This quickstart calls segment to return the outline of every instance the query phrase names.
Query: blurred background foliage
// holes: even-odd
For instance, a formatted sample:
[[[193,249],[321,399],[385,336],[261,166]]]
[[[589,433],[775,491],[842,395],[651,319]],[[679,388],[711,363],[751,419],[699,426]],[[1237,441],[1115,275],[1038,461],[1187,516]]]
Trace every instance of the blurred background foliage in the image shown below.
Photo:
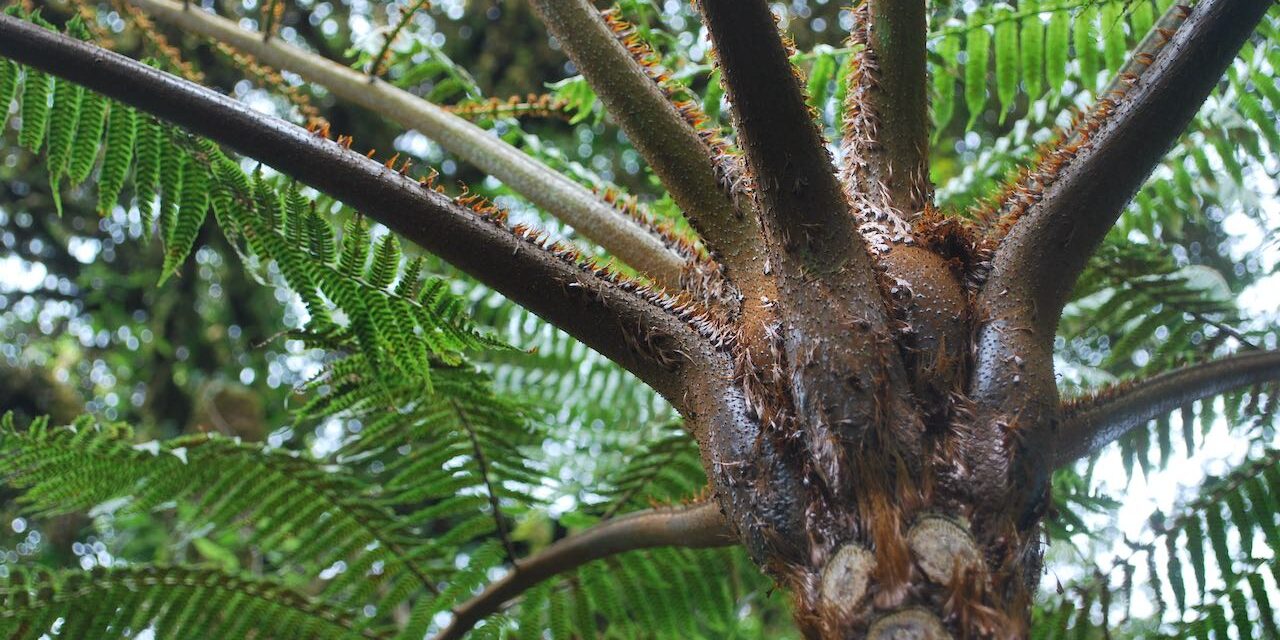
[[[12,123],[0,148],[0,411],[13,411],[21,424],[43,414],[64,425],[82,414],[130,424],[136,442],[215,433],[340,463],[343,444],[367,426],[372,417],[340,412],[315,418],[299,412],[316,394],[307,386],[331,356],[287,333],[301,325],[301,306],[276,272],[249,273],[222,235],[206,226],[179,276],[158,287],[164,250],[145,236],[137,208],[118,207],[99,217],[91,188],[65,190],[63,217],[55,217],[44,163],[16,145]],[[1274,526],[1278,485],[1274,388],[1255,388],[1187,407],[1136,432],[1098,459],[1057,474],[1044,602],[1036,610],[1045,637],[1140,637],[1210,633],[1274,633],[1274,615],[1257,603],[1276,593]],[[1234,350],[1277,347],[1277,308],[1280,303],[1280,88],[1280,12],[1274,10],[1186,134],[1132,204],[1079,283],[1057,337],[1059,375],[1068,394]],[[204,2],[256,29],[274,7],[277,36],[363,70],[371,68],[396,22],[416,7],[378,68],[384,78],[414,93],[456,108],[505,139],[587,185],[632,193],[652,216],[680,224],[680,213],[523,0],[350,1]],[[473,355],[499,396],[511,399],[535,426],[520,446],[537,474],[505,505],[521,548],[530,551],[612,513],[694,497],[704,484],[695,449],[669,406],[619,368],[434,259],[428,272],[447,277],[478,323],[517,348]],[[1054,131],[1105,88],[1168,2],[1151,0],[1016,3],[933,2],[929,42],[935,126],[931,167],[940,205],[959,216],[981,207]],[[44,16],[58,25],[80,12],[115,50],[176,70],[297,123],[317,114],[380,158],[399,153],[440,171],[444,185],[464,184],[559,237],[580,239],[513,193],[414,132],[407,132],[288,73],[252,69],[225,51],[184,34],[146,26],[115,3],[40,3]],[[228,565],[253,574],[270,564],[251,539],[232,530],[191,530],[176,536],[172,509],[32,517],[6,488],[0,503],[0,573],[21,567],[112,566],[159,562]],[[609,566],[625,581],[660,589],[654,601],[593,603],[660,635],[780,638],[793,634],[785,604],[736,552],[667,551]],[[831,139],[839,139],[850,11],[835,0],[796,0],[774,7],[797,46],[812,102]],[[680,0],[620,0],[619,8],[657,52],[672,78],[700,97],[732,143],[726,106],[697,16]],[[654,566],[723,567],[713,578],[733,582],[708,600],[670,588]],[[1247,492],[1248,514],[1211,517],[1193,508]],[[1184,557],[1189,531],[1231,538],[1196,558]],[[679,599],[718,603],[725,610],[683,621]],[[458,557],[482,555],[492,530],[468,539]],[[1188,602],[1184,577],[1206,573]],[[1270,563],[1272,574],[1241,569]],[[557,597],[544,589],[529,599]]]

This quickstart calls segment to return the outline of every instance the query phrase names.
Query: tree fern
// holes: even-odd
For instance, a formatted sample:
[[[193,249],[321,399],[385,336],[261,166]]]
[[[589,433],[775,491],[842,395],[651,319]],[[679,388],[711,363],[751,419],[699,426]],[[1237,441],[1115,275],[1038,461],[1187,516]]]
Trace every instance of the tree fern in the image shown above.
[[[665,400],[622,367],[469,281],[436,277],[445,267],[402,246],[396,236],[279,175],[244,162],[123,105],[79,89],[3,62],[0,90],[19,98],[25,145],[43,148],[56,196],[59,178],[83,182],[101,159],[96,209],[110,213],[128,183],[144,220],[157,222],[165,287],[204,242],[228,243],[260,282],[279,285],[296,322],[283,335],[324,351],[319,375],[297,391],[293,420],[274,435],[318,426],[327,434],[313,455],[204,435],[138,444],[128,428],[85,420],[69,427],[7,425],[0,441],[0,469],[37,516],[94,509],[96,513],[159,514],[178,523],[178,535],[241,538],[289,588],[206,569],[121,567],[89,574],[18,576],[10,631],[93,636],[151,626],[161,637],[239,637],[252,625],[260,635],[421,638],[493,583],[522,570],[518,557],[635,508],[678,504],[708,494],[697,443]],[[1176,204],[1202,193],[1243,186],[1280,138],[1263,116],[1276,107],[1273,63],[1260,48],[1246,53],[1216,98],[1247,122],[1203,119],[1126,216],[1080,282],[1061,331],[1070,372],[1085,370],[1086,383],[1139,374],[1215,353],[1223,344],[1275,338],[1245,325],[1230,287],[1204,281],[1212,268],[1169,258],[1182,236]],[[972,136],[1000,138],[942,180],[944,196],[962,202],[1041,143],[1066,83],[1092,87],[1122,71],[1131,43],[1153,27],[1156,4],[1074,1],[940,11],[931,58],[937,138],[948,157],[959,81]],[[1112,572],[1083,577],[1037,614],[1048,638],[1098,635],[1118,620],[1173,634],[1248,637],[1274,632],[1265,562],[1277,547],[1275,454],[1270,451],[1162,522]],[[481,621],[469,637],[775,637],[760,620],[787,607],[742,551],[659,548],[628,552],[579,566],[510,599]],[[1173,458],[1177,426],[1188,451],[1220,415],[1244,425],[1270,419],[1275,393],[1259,388],[1223,394],[1134,430],[1120,442],[1126,466],[1149,471]],[[408,46],[378,53],[357,45],[355,66],[378,71],[386,54],[389,81],[426,89],[434,100],[481,100],[476,83],[411,26]],[[806,67],[810,102],[824,128],[838,128],[852,49],[821,46],[792,58]],[[1088,530],[1079,512],[1115,507],[1091,489],[1089,472],[1062,469],[1054,482],[1049,530],[1056,540]],[[673,69],[672,88],[691,93],[708,74],[709,129],[721,129],[718,71],[668,53],[679,38],[640,27],[643,39],[668,43],[654,55]],[[480,122],[586,184],[609,184],[605,178],[493,112]],[[576,99],[575,135],[604,132],[603,111],[586,80],[572,76],[555,89]],[[1148,570],[1158,611],[1152,620],[1131,621],[1127,607],[1138,562],[1159,565],[1166,553],[1169,566]],[[41,135],[27,131],[27,116],[48,103],[50,86],[54,104]],[[59,598],[85,595],[101,608],[78,615]],[[681,215],[667,198],[648,204],[663,219]],[[223,620],[220,611],[256,606],[246,620]],[[1005,118],[1024,109],[1035,114],[1006,131]],[[166,576],[153,586],[128,576],[149,572]],[[625,2],[622,11],[649,12],[648,3]],[[511,195],[503,186],[483,185],[484,192]],[[210,210],[222,239],[205,225]],[[509,349],[494,333],[528,350]],[[651,186],[623,177],[640,192]]]

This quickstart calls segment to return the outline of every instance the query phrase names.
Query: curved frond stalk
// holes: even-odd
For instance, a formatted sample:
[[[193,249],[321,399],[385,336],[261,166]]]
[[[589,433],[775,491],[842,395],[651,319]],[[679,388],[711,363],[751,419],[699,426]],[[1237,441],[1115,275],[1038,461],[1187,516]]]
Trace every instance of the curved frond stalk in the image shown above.
[[[1056,468],[1097,452],[1135,427],[1196,401],[1234,389],[1280,379],[1280,351],[1265,351],[1239,354],[1157,375],[1145,380],[1119,384],[1091,395],[1069,401],[1063,406],[1063,423],[1056,436],[1053,447],[1052,464]]]
[[[698,306],[658,295],[605,269],[578,262],[576,251],[561,246],[547,246],[538,233],[508,228],[501,212],[473,209],[333,141],[257,111],[230,98],[113,53],[71,39],[11,17],[0,17],[0,55],[57,75],[148,112],[268,164],[336,198],[432,252],[624,366],[668,398],[676,407],[685,407],[685,392],[697,376],[685,375],[689,367],[725,366],[712,344],[714,329]]]
[[[459,104],[444,108],[451,113],[466,118],[479,120],[489,118],[555,118],[570,120],[576,116],[574,106],[568,101],[551,94],[530,94],[524,97],[512,96],[507,99],[491,98],[484,100],[465,101]]]
[[[974,484],[978,492],[998,496],[1007,490],[1010,472],[1037,496],[1025,509],[1034,509],[1046,504],[1042,497],[1047,488],[1056,415],[1056,382],[1052,369],[1052,341],[1064,304],[1085,265],[1126,205],[1189,122],[1271,5],[1269,0],[1202,0],[1152,63],[1120,98],[1106,97],[1066,149],[1068,153],[1059,165],[1047,167],[1055,177],[1014,224],[995,250],[988,277],[977,297],[976,310],[986,321],[977,331],[971,395],[984,410],[978,417],[979,450],[969,464],[985,478]]]
[[[380,638],[378,634],[361,628],[361,622],[351,613],[313,600],[285,586],[258,579],[238,577],[219,570],[168,566],[142,566],[138,567],[96,568],[88,572],[73,571],[39,574],[19,572],[0,585],[0,631],[8,638],[43,638],[57,620],[62,620],[58,636],[73,638],[131,638],[144,629],[152,629],[157,639],[177,639],[195,637],[302,637],[328,639]]]
[[[725,174],[726,151],[710,137],[715,134],[694,128],[702,116],[693,103],[675,105],[648,70],[619,39],[628,33],[615,33],[615,27],[625,30],[626,26],[612,17],[609,22],[587,0],[532,0],[532,4],[609,111],[687,216],[717,261],[725,267],[727,277],[746,290],[760,289],[763,247],[747,194],[735,190],[730,183],[734,176]]]
[[[1057,157],[1056,166],[1040,168],[1054,176],[1015,222],[995,252],[989,283],[982,294],[987,307],[999,307],[994,298],[1015,299],[1036,309],[1032,327],[1043,340],[1051,338],[1062,306],[1090,256],[1146,178],[1182,132],[1271,5],[1263,0],[1202,0],[1140,75],[1125,77],[1123,84],[1133,85],[1120,95],[1104,96],[1064,148],[1067,156]]]
[[[592,561],[633,550],[672,546],[691,548],[719,547],[734,544],[735,540],[716,501],[709,501],[677,509],[660,509],[638,512],[607,521],[556,542],[541,552],[517,562],[514,569],[503,578],[490,584],[483,592],[454,609],[452,622],[435,636],[435,640],[457,640],[483,618],[498,611],[504,604],[547,579]]]
[[[419,131],[459,157],[491,175],[665,287],[676,291],[687,260],[636,221],[625,218],[586,188],[566,178],[492,134],[461,118],[408,92],[276,39],[267,41],[223,18],[198,10],[188,10],[169,0],[128,0],[160,20],[231,46],[273,67],[291,71],[332,91],[335,95],[369,109],[401,125]]]

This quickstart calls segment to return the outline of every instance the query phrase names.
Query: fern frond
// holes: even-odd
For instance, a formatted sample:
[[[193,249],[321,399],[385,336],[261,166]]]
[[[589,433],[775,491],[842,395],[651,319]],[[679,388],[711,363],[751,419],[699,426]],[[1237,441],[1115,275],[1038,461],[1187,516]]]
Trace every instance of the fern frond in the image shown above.
[[[1035,615],[1038,638],[1089,637],[1103,630],[1139,637],[1184,638],[1215,634],[1219,638],[1252,638],[1273,636],[1278,624],[1268,594],[1274,592],[1267,580],[1276,581],[1274,557],[1277,539],[1266,537],[1270,551],[1259,553],[1251,541],[1260,530],[1275,530],[1280,516],[1273,506],[1280,495],[1280,451],[1270,450],[1240,465],[1222,479],[1208,479],[1172,518],[1157,512],[1150,517],[1154,539],[1149,543],[1129,542],[1133,554],[1116,559],[1111,568],[1095,570],[1071,584],[1059,596],[1037,605]],[[1147,619],[1139,620],[1119,616],[1121,604],[1133,600],[1134,581],[1129,578],[1138,564],[1146,562],[1147,589],[1156,610]],[[1133,627],[1105,623],[1119,618]],[[1104,624],[1099,626],[1094,612],[1099,610]]]
[[[369,632],[360,632],[357,619],[347,611],[324,604],[273,582],[239,577],[216,570],[170,566],[145,566],[121,568],[97,568],[88,572],[70,571],[53,574],[14,573],[0,587],[0,632],[14,640],[47,637],[57,629],[57,637],[108,639],[133,637],[147,629],[158,639],[218,638],[299,638],[350,639],[379,637]]]
[[[102,215],[107,215],[118,200],[120,193],[124,185],[134,156],[138,127],[138,116],[134,110],[121,104],[111,106],[108,118],[104,157],[98,183],[97,211]]]
[[[8,423],[0,435],[0,472],[10,485],[24,490],[20,501],[34,513],[46,515],[86,510],[105,503],[145,512],[176,501],[191,503],[190,525],[228,528],[240,522],[254,527],[253,541],[259,548],[279,554],[278,563],[312,574],[337,564],[347,569],[324,583],[324,592],[331,601],[348,603],[354,608],[370,604],[385,612],[419,589],[435,589],[403,542],[413,539],[387,508],[378,506],[375,489],[352,475],[282,451],[240,443],[212,435],[134,445],[130,429],[119,425],[96,425],[85,419],[70,427],[50,427],[40,422],[22,430]]]
[[[11,108],[18,91],[20,73],[18,64],[6,59],[0,62],[0,133],[6,128],[10,114]]]
[[[21,98],[22,126],[19,136],[19,143],[34,153],[39,151],[43,144],[50,114],[49,102],[52,96],[54,87],[54,78],[39,71],[28,68],[24,71],[23,90]]]

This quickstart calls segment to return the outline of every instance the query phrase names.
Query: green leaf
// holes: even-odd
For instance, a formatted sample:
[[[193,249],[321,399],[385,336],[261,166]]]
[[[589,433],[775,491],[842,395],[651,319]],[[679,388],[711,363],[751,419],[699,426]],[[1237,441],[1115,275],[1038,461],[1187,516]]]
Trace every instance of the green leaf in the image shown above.
[[[1097,9],[1093,6],[1087,5],[1079,11],[1075,18],[1073,32],[1073,41],[1076,59],[1079,66],[1080,76],[1084,88],[1092,90],[1096,88],[1099,70],[1099,64],[1097,44]]]
[[[191,156],[186,156],[181,159],[182,167],[179,173],[181,181],[179,201],[167,230],[165,259],[160,280],[161,285],[171,275],[176,274],[191,251],[207,214],[209,202],[209,179],[207,170],[196,162]]]
[[[1165,541],[1168,558],[1168,565],[1167,574],[1172,592],[1179,612],[1185,611],[1187,602],[1185,582],[1180,555],[1182,551],[1177,542],[1178,536],[1178,531],[1174,530],[1167,535]]]
[[[1270,602],[1268,590],[1261,573],[1250,573],[1247,579],[1253,601],[1259,612],[1259,620],[1266,631],[1266,637],[1273,638],[1280,637],[1280,629],[1277,625],[1278,620]]]
[[[1133,0],[1130,10],[1130,22],[1133,28],[1133,35],[1140,39],[1150,32],[1155,20],[1152,4],[1149,0]]]
[[[1214,502],[1205,506],[1206,523],[1208,535],[1220,572],[1225,580],[1229,583],[1234,582],[1234,566],[1227,543],[1227,527],[1221,512],[1221,504]]]
[[[957,67],[962,44],[960,33],[952,31],[943,37],[937,48],[937,53],[944,62],[936,69],[932,79],[933,89],[933,112],[935,127],[935,139],[950,123],[954,115],[956,94],[956,79],[949,71]],[[957,27],[960,23],[953,21],[948,23],[947,27]]]
[[[69,166],[69,174],[72,184],[82,183],[89,177],[97,157],[102,138],[107,111],[108,102],[106,98],[96,93],[85,92],[80,108],[80,115],[76,130]]]
[[[706,90],[703,100],[703,108],[710,124],[718,127],[719,120],[721,112],[721,101],[724,95],[724,91],[719,70],[717,69],[712,72],[708,77],[708,81]]]
[[[835,57],[829,53],[821,53],[814,60],[810,70],[807,84],[808,102],[809,106],[821,112],[824,108],[830,94],[829,89],[833,81],[838,69]]]
[[[1018,23],[1012,18],[1013,10],[1007,4],[998,5],[993,17],[998,21],[995,27],[995,69],[997,85],[997,95],[1001,106],[1000,123],[1003,124],[1005,118],[1015,105],[1018,83]]]
[[[1070,37],[1071,33],[1069,16],[1064,10],[1052,13],[1046,33],[1045,58],[1045,71],[1050,90],[1060,95],[1066,82],[1070,50]]]
[[[975,13],[968,18],[971,29],[967,32],[966,43],[965,84],[965,95],[969,118],[966,128],[971,129],[984,112],[987,99],[987,74],[989,62],[990,36],[982,22],[980,13]]]
[[[136,202],[142,216],[145,232],[143,237],[150,237],[152,225],[156,209],[156,198],[159,185],[163,150],[167,137],[164,127],[151,116],[138,116],[137,125],[137,156],[134,181]]]
[[[1032,101],[1040,98],[1043,90],[1043,78],[1045,25],[1036,12],[1039,6],[1037,0],[1029,0],[1022,3],[1020,8],[1032,14],[1022,22],[1019,47],[1021,76],[1027,94]]]
[[[21,100],[22,118],[22,127],[19,137],[19,143],[33,153],[39,152],[44,140],[50,114],[49,102],[54,88],[54,79],[46,74],[28,67],[24,70],[23,93]]]
[[[137,119],[135,110],[122,104],[114,104],[109,113],[104,157],[98,183],[98,195],[97,210],[100,215],[107,215],[117,202],[125,181],[133,158],[137,129]]]
[[[1108,3],[1101,6],[1101,27],[1103,31],[1104,45],[1104,55],[1107,67],[1114,73],[1125,65],[1127,54],[1127,49],[1123,11],[1122,5],[1118,3]]]
[[[0,134],[2,134],[8,122],[11,108],[19,86],[19,66],[10,60],[4,59],[0,61]]]
[[[71,153],[74,136],[84,90],[79,86],[70,82],[54,79],[53,105],[49,116],[47,149],[48,157],[47,166],[51,192],[56,211],[61,218],[63,212],[59,184],[61,177],[66,173]]]
[[[1187,539],[1187,556],[1191,563],[1193,568],[1198,588],[1198,593],[1203,597],[1207,586],[1206,569],[1206,556],[1204,546],[1204,536],[1198,515],[1193,513],[1186,518],[1185,531]]]

